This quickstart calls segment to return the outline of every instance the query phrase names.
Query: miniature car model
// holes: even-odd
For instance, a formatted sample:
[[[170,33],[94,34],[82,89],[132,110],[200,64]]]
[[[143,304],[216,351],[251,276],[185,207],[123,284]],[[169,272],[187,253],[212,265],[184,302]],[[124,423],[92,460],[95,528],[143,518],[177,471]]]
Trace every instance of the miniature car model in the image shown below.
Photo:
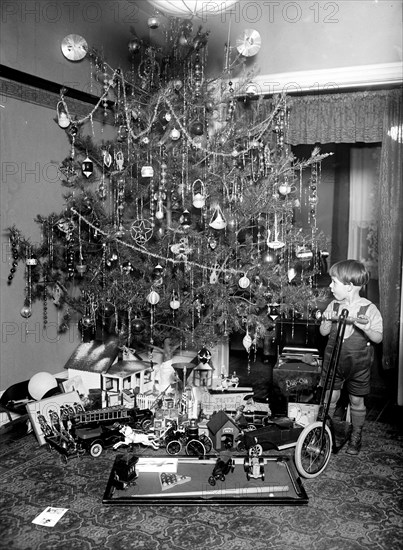
[[[246,457],[244,460],[244,469],[246,473],[246,477],[248,481],[252,478],[257,479],[261,478],[263,482],[265,477],[264,468],[264,461],[262,457],[252,456],[254,457]]]
[[[304,428],[287,417],[283,417],[269,422],[267,426],[250,431],[244,431],[239,437],[237,443],[237,450],[242,451],[247,450],[250,456],[260,456],[265,450],[282,450],[296,445],[299,436]]]
[[[79,428],[75,430],[75,439],[79,447],[88,451],[91,456],[95,458],[99,457],[105,448],[109,448],[122,440],[122,437],[118,430],[99,425],[99,426],[92,428]]]
[[[235,467],[232,457],[225,461],[222,457],[218,457],[214,468],[212,474],[208,479],[208,483],[213,486],[216,484],[216,480],[225,481],[225,477],[228,473],[233,472]]]
[[[135,485],[135,481],[138,477],[136,470],[136,465],[139,459],[136,455],[120,454],[116,456],[113,468],[113,487],[119,490],[123,490],[127,489],[131,485]]]

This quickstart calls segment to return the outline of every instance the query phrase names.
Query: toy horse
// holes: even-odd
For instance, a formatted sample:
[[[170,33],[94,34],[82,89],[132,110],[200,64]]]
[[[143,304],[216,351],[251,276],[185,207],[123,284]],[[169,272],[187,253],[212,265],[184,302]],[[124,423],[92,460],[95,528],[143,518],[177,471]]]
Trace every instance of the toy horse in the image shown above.
[[[150,446],[154,448],[154,449],[158,449],[159,447],[155,440],[153,435],[149,435],[147,434],[134,431],[130,426],[124,425],[119,428],[119,432],[124,436],[124,440],[116,443],[113,447],[114,451],[115,450],[122,445],[131,445],[140,444],[146,446]]]

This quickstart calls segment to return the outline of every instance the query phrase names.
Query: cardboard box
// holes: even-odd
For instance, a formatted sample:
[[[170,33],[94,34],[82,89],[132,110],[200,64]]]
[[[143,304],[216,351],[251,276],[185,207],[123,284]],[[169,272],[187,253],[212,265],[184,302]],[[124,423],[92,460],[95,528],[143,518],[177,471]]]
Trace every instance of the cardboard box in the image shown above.
[[[288,402],[288,417],[304,427],[309,425],[316,421],[319,410],[319,404],[312,404],[298,403]]]

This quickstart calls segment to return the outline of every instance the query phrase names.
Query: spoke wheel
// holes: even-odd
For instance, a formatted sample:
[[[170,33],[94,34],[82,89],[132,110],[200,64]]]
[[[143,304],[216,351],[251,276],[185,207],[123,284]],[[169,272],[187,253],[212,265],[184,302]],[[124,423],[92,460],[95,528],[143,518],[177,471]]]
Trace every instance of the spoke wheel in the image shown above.
[[[202,456],[206,455],[206,450],[203,444],[200,440],[193,439],[188,442],[186,446],[186,454],[189,456]]]
[[[317,421],[307,426],[301,433],[297,441],[295,452],[295,461],[296,467],[300,475],[306,478],[312,478],[316,477],[323,472],[329,462],[332,450],[332,438],[330,429],[326,424],[322,438],[323,422]]]
[[[210,437],[204,434],[201,434],[199,438],[203,445],[204,445],[206,454],[209,454],[211,451],[213,447],[213,443]]]
[[[254,456],[261,456],[263,453],[263,449],[261,445],[259,444],[255,444],[254,446],[250,447],[249,452],[249,456],[253,457]]]
[[[92,444],[89,450],[91,456],[95,458],[99,457],[101,454],[103,450],[103,448],[101,444],[97,442],[96,442]]]
[[[166,447],[166,450],[169,455],[175,455],[179,454],[180,451],[182,446],[181,447],[181,443],[177,440],[173,440],[169,442]]]
[[[148,431],[151,426],[152,423],[150,419],[144,419],[141,423],[140,425],[142,430],[146,432],[147,431]]]

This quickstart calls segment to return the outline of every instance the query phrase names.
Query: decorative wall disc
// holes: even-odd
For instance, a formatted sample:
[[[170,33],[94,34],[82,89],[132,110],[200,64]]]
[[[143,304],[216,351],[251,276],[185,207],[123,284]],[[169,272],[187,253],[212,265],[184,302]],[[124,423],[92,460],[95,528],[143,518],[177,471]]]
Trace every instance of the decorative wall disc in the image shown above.
[[[261,37],[258,31],[251,29],[246,29],[242,35],[236,39],[236,45],[238,52],[242,55],[246,57],[251,57],[257,54],[261,47]]]
[[[88,45],[85,39],[79,35],[74,34],[70,34],[63,39],[61,43],[61,49],[63,54],[68,60],[73,61],[79,61],[83,59],[87,54],[88,50]]]

